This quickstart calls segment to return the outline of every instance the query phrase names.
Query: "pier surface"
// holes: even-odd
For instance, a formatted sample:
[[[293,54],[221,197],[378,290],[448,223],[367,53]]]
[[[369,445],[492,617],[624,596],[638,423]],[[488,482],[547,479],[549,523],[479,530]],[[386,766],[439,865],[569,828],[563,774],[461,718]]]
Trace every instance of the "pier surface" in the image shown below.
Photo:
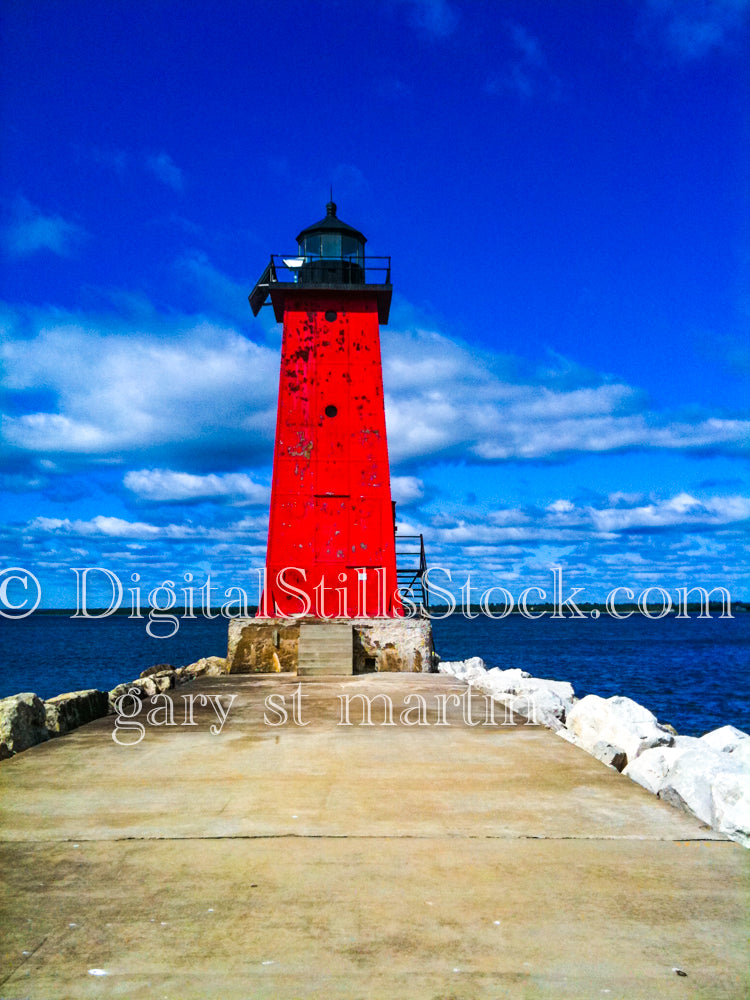
[[[473,701],[472,727],[463,717],[464,705],[452,705],[442,720],[440,696],[466,689],[448,676],[379,674],[355,677],[232,676],[196,682],[171,692],[175,726],[146,725],[142,742],[126,748],[111,740],[115,717],[100,720],[0,764],[0,843],[3,877],[0,998],[222,998],[405,998],[545,998],[629,1000],[744,1000],[750,993],[747,931],[750,912],[749,854],[541,727],[485,719],[483,698]],[[383,725],[382,699],[372,704],[372,726],[364,726],[358,700],[350,705],[350,726],[341,725],[339,695],[388,693],[394,706],[394,726]],[[213,708],[194,699],[192,725],[186,725],[184,696],[202,694],[235,699],[222,728]],[[418,717],[399,718],[408,693],[424,696],[427,725],[406,725]]]

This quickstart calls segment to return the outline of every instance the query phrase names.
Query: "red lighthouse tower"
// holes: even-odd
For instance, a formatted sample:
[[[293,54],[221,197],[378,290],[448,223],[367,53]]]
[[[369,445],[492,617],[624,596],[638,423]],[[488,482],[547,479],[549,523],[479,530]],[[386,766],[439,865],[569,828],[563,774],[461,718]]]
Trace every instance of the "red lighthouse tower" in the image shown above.
[[[335,204],[329,201],[325,218],[299,233],[297,256],[273,257],[248,299],[256,316],[269,295],[277,321],[283,322],[283,334],[265,582],[259,617],[311,616],[318,618],[400,617],[403,613],[397,590],[394,516],[391,495],[383,393],[379,324],[388,320],[391,299],[390,258],[365,258],[363,234],[337,218]]]

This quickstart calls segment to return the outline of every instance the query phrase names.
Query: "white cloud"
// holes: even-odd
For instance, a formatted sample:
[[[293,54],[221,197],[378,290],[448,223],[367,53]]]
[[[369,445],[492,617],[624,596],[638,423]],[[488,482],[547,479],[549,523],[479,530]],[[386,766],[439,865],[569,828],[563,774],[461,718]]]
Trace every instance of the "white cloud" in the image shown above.
[[[3,239],[7,252],[14,257],[26,257],[41,251],[48,251],[61,256],[69,256],[87,234],[83,228],[57,215],[47,215],[24,198],[20,197],[15,200],[13,211],[13,219],[3,232]]]
[[[262,531],[267,522],[260,518],[251,518],[219,526],[187,523],[156,525],[145,522],[133,522],[117,517],[98,515],[88,520],[51,518],[42,516],[32,519],[26,528],[29,532],[104,540],[109,539],[131,539],[147,541],[192,541],[205,539],[231,541],[245,533]]]
[[[673,497],[646,505],[631,508],[589,509],[592,522],[597,531],[616,532],[638,529],[691,528],[696,526],[715,527],[743,522],[750,518],[750,498],[738,496],[716,497],[700,500],[686,493],[681,493]]]
[[[129,454],[167,453],[188,455],[245,454],[249,458],[270,454],[275,422],[275,400],[278,378],[278,352],[251,342],[232,329],[205,322],[165,321],[154,318],[147,331],[111,317],[102,321],[54,312],[34,317],[37,329],[35,338],[8,336],[0,351],[7,370],[2,385],[11,392],[45,387],[57,398],[53,410],[4,417],[3,430],[6,441],[17,449],[59,461],[66,456],[85,456],[95,461],[121,461]]]
[[[391,478],[391,490],[393,500],[403,507],[414,503],[424,498],[424,484],[421,480],[413,476],[395,476]]]
[[[528,100],[541,95],[558,100],[561,95],[561,80],[550,69],[546,56],[538,39],[523,26],[516,23],[508,23],[507,34],[513,53],[504,71],[490,80],[485,88],[490,95],[509,90],[515,91],[521,98]]]
[[[490,462],[555,459],[570,453],[597,453],[641,449],[669,449],[688,451],[719,449],[734,453],[747,448],[750,437],[750,421],[715,417],[685,421],[669,419],[669,414],[643,409],[640,393],[628,385],[603,381],[601,385],[564,389],[548,387],[544,381],[555,381],[554,371],[522,383],[502,374],[502,358],[475,351],[430,331],[402,332],[389,331],[383,333],[384,377],[390,455],[396,463],[441,457],[473,459]]]
[[[714,49],[721,48],[739,35],[750,11],[750,2],[746,0],[647,0],[645,8],[646,19],[661,32],[669,48],[681,59],[690,60],[702,58]]]
[[[158,502],[189,502],[203,500],[223,500],[231,502],[233,506],[268,504],[271,490],[257,483],[247,474],[235,473],[198,475],[164,469],[146,469],[128,472],[124,478],[125,487],[143,500]]]
[[[458,23],[458,14],[453,5],[446,0],[397,0],[410,9],[412,19],[415,25],[427,34],[436,37],[446,37],[454,31]]]
[[[184,190],[184,178],[183,171],[178,167],[167,153],[162,151],[158,154],[147,156],[146,161],[146,165],[155,175],[160,181],[170,187],[179,194]]]

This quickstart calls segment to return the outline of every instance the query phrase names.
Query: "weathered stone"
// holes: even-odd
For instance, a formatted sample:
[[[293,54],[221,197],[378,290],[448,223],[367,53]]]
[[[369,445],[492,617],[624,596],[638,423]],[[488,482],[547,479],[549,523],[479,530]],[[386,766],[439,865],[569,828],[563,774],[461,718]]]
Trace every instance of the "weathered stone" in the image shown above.
[[[144,678],[140,678],[135,682],[133,686],[139,687],[144,695],[151,696],[171,690],[175,685],[175,675],[174,670],[162,673],[154,674]]]
[[[750,772],[750,739],[746,739],[739,742],[738,744],[729,754],[733,762],[737,764],[744,770]]]
[[[674,736],[659,725],[654,715],[647,709],[628,698],[617,696],[605,699],[595,695],[588,695],[572,706],[566,720],[566,725],[576,736],[580,744],[591,753],[596,742],[603,741],[622,748],[631,763],[642,751],[655,746],[672,745]]]
[[[743,772],[725,772],[716,775],[711,787],[712,823],[713,827],[746,847],[750,847],[750,774]]]
[[[139,676],[141,679],[155,674],[160,674],[175,670],[174,666],[170,664],[165,664],[163,663],[154,665],[141,672]]]
[[[46,725],[50,735],[62,735],[108,713],[108,693],[95,689],[87,689],[79,691],[61,694],[45,701],[45,709]]]
[[[702,750],[706,750],[706,745],[700,738],[682,735],[677,734],[674,738],[672,746],[676,749],[687,750],[691,749]]]
[[[514,694],[519,691],[526,680],[531,679],[531,675],[527,672],[517,668],[503,670],[495,667],[482,673],[472,672],[477,675],[476,683],[489,692]],[[483,664],[482,660],[477,657],[463,662],[472,666],[477,662]]]
[[[703,735],[700,739],[705,744],[717,751],[722,752],[731,752],[744,740],[749,739],[750,735],[730,725],[726,725]]]
[[[38,743],[50,739],[46,724],[44,703],[35,693],[23,692],[0,700],[0,741],[6,745],[8,751],[14,754],[22,751]]]
[[[108,710],[109,714],[115,713],[115,703],[117,699],[128,692],[128,690],[133,684],[122,683],[116,686],[108,692]]]
[[[348,619],[326,619],[332,623],[345,623],[353,628],[353,670],[358,674],[376,671],[430,672],[434,658],[431,623],[427,618],[352,618]],[[227,661],[229,673],[282,672],[297,672],[300,626],[307,623],[320,625],[322,620],[310,618],[292,619],[266,619],[236,618],[229,622]]]
[[[739,773],[739,768],[731,763],[731,756],[706,747],[705,749],[692,749],[681,752],[676,760],[671,764],[658,792],[660,798],[695,815],[703,822],[710,826],[713,821],[712,786],[720,773],[734,771]]]
[[[438,672],[446,674],[471,683],[477,680],[485,678],[494,671],[486,671],[484,662],[481,657],[475,656],[462,661],[440,661],[438,665]]]
[[[628,763],[622,772],[627,776],[654,794],[658,793],[671,767],[686,750],[671,746],[659,746],[654,748],[644,750],[638,757]]]
[[[503,705],[507,716],[517,715],[527,719],[532,723],[545,725],[555,730],[561,727],[574,700],[573,686],[566,682],[531,677],[529,673],[517,668],[503,670],[496,668],[485,670],[483,660],[477,656],[463,661],[440,662],[438,672],[446,673],[472,685]]]
[[[216,677],[227,673],[227,662],[225,658],[217,656],[204,657],[184,667],[180,668],[178,672],[181,676],[190,675],[193,677],[201,676]]]
[[[162,673],[140,678],[116,686],[108,692],[108,710],[110,714],[116,713],[115,704],[117,699],[133,690],[138,697],[146,698],[172,689],[176,684],[177,671],[169,671]]]
[[[621,748],[600,740],[595,745],[593,749],[593,756],[604,763],[614,768],[618,771],[622,771],[625,767],[627,763],[627,755]]]

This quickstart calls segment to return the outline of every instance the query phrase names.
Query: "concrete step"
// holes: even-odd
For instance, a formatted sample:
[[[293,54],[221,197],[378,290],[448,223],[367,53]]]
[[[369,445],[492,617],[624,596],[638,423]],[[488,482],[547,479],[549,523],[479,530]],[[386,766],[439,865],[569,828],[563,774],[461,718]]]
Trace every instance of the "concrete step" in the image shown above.
[[[300,628],[297,671],[299,675],[311,675],[326,674],[349,675],[353,674],[353,629],[351,625],[339,623],[323,622],[319,623],[302,623]]]

